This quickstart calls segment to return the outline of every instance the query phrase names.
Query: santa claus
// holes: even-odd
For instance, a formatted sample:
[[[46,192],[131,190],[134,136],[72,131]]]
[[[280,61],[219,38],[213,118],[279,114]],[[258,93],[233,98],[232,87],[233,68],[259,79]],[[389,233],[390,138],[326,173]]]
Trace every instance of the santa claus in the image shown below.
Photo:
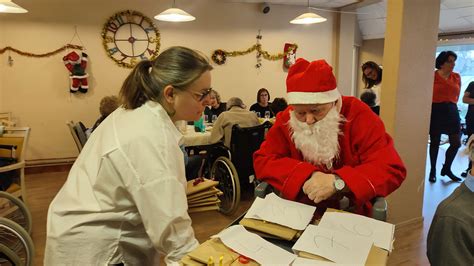
[[[398,188],[406,177],[406,170],[402,161],[394,147],[392,138],[386,133],[383,123],[378,116],[371,111],[369,107],[356,98],[341,96],[336,87],[336,81],[330,65],[324,60],[310,62],[299,58],[290,69],[287,78],[287,96],[290,106],[284,111],[279,113],[275,123],[266,136],[266,139],[254,156],[254,168],[258,179],[267,182],[280,192],[283,198],[317,205],[321,211],[326,207],[339,208],[340,199],[344,196],[348,198],[355,212],[367,215],[371,214],[371,199],[380,196],[386,196]]]
[[[86,93],[89,87],[87,78],[88,74],[84,71],[87,66],[88,57],[86,53],[83,52],[80,57],[74,50],[63,57],[63,61],[65,65],[65,67],[69,70],[70,74],[71,83],[70,88],[70,93],[75,93],[78,91],[82,93]]]

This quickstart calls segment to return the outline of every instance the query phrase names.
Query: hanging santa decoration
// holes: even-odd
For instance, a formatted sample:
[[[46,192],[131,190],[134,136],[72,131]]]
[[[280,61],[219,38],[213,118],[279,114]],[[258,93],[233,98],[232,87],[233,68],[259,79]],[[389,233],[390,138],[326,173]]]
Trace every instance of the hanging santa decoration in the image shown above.
[[[74,51],[72,51],[63,57],[63,61],[65,65],[65,67],[69,70],[70,74],[71,83],[70,88],[70,93],[75,93],[78,91],[82,93],[86,93],[89,87],[87,79],[88,75],[85,71],[87,65],[88,57],[86,53],[82,52],[81,56]]]
[[[296,61],[296,55],[297,45],[289,43],[285,43],[284,50],[284,58],[283,62],[284,64],[284,68],[289,69]]]

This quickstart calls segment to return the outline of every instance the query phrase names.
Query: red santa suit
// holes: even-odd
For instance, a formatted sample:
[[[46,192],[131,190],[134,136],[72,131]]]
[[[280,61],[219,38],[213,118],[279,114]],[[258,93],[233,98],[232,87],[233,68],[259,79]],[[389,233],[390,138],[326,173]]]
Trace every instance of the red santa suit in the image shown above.
[[[75,93],[78,91],[82,93],[86,93],[89,87],[87,79],[88,75],[85,71],[87,65],[88,57],[86,53],[82,53],[82,56],[79,56],[74,50],[63,57],[63,61],[65,65],[65,67],[69,70],[70,74],[71,83],[70,92]]]
[[[336,96],[332,90],[333,95],[325,94],[325,101],[330,102],[338,97],[340,112],[346,120],[340,126],[342,133],[339,137],[340,150],[338,159],[334,160],[332,169],[328,170],[325,167],[306,162],[302,154],[296,147],[291,137],[289,121],[292,109],[291,105],[283,112],[279,113],[275,123],[268,133],[260,148],[254,155],[254,167],[257,179],[267,182],[280,192],[283,198],[315,205],[302,190],[303,185],[315,171],[334,173],[341,177],[351,192],[350,197],[356,208],[356,212],[370,216],[371,206],[370,200],[378,196],[386,196],[398,188],[406,177],[406,170],[402,161],[395,149],[392,138],[386,133],[383,123],[366,105],[356,98]],[[339,201],[333,197],[316,206],[339,208]],[[314,100],[314,95],[304,94],[302,101],[307,104]],[[302,84],[296,85],[296,87],[303,87],[312,82],[305,81],[306,85]],[[291,104],[294,95],[287,95]],[[292,75],[291,68],[288,76]],[[298,67],[298,61],[294,66]]]

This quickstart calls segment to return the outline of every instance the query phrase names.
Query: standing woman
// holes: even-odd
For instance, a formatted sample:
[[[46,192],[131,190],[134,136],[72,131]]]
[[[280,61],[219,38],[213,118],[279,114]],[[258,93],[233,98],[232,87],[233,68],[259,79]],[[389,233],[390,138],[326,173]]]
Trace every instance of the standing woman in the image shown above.
[[[362,66],[362,79],[365,85],[365,90],[368,90],[363,93],[371,93],[375,94],[375,101],[372,106],[370,106],[373,111],[379,116],[380,110],[380,95],[381,91],[382,73],[382,68],[376,63],[372,61],[366,61]]]
[[[429,182],[436,182],[436,164],[439,148],[441,134],[448,134],[450,145],[446,152],[445,158],[445,162],[441,171],[442,176],[446,175],[454,181],[460,181],[461,179],[453,174],[451,170],[451,166],[454,159],[461,144],[460,137],[460,119],[457,104],[460,92],[461,80],[459,73],[453,72],[457,55],[451,51],[442,51],[436,59],[436,70],[434,74],[434,80],[430,129],[430,158],[431,168],[429,178]]]
[[[265,112],[269,112],[270,114],[270,118],[275,116],[274,115],[272,109],[271,111],[270,102],[270,95],[267,89],[266,88],[262,88],[258,90],[257,95],[257,102],[250,107],[250,111],[256,112],[258,117],[265,117]]]
[[[173,122],[180,120],[198,120],[207,104],[211,86],[210,64],[199,52],[183,47],[172,47],[162,52],[154,61],[145,60],[138,63],[123,83],[120,93],[121,106],[105,119],[88,141],[72,168],[66,182],[49,207],[47,222],[47,238],[44,265],[155,265],[159,260],[159,253],[164,254],[166,264],[174,264],[190,251],[198,246],[187,211],[186,184],[183,156],[178,144],[182,137]]]

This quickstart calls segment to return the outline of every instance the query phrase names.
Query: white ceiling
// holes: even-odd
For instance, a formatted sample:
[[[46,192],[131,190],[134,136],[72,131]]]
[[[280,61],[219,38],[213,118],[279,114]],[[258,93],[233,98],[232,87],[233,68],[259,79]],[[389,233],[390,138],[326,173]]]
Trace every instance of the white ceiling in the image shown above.
[[[364,39],[375,39],[384,37],[386,21],[386,6],[387,0],[374,1],[374,0],[365,1],[359,0],[310,0],[310,6],[317,8],[340,8],[349,5],[362,2],[362,6],[366,2],[377,2],[357,9],[358,14],[358,24]],[[445,33],[465,31],[474,31],[474,0],[441,0],[439,28],[439,33]],[[261,3],[266,2],[270,4],[307,6],[308,0],[223,0],[227,2],[254,3]]]
[[[345,6],[354,3],[361,2],[361,0],[309,0],[310,6],[314,7],[323,8],[337,8]],[[287,5],[302,6],[308,6],[308,0],[224,0],[227,2],[251,3],[261,3],[265,2],[271,4]]]
[[[441,0],[439,28],[439,33],[444,33],[466,31],[472,31],[474,28],[474,0]],[[384,37],[386,21],[386,4],[387,0],[383,0],[383,1],[357,9],[359,26],[364,39],[371,39],[382,38]]]

